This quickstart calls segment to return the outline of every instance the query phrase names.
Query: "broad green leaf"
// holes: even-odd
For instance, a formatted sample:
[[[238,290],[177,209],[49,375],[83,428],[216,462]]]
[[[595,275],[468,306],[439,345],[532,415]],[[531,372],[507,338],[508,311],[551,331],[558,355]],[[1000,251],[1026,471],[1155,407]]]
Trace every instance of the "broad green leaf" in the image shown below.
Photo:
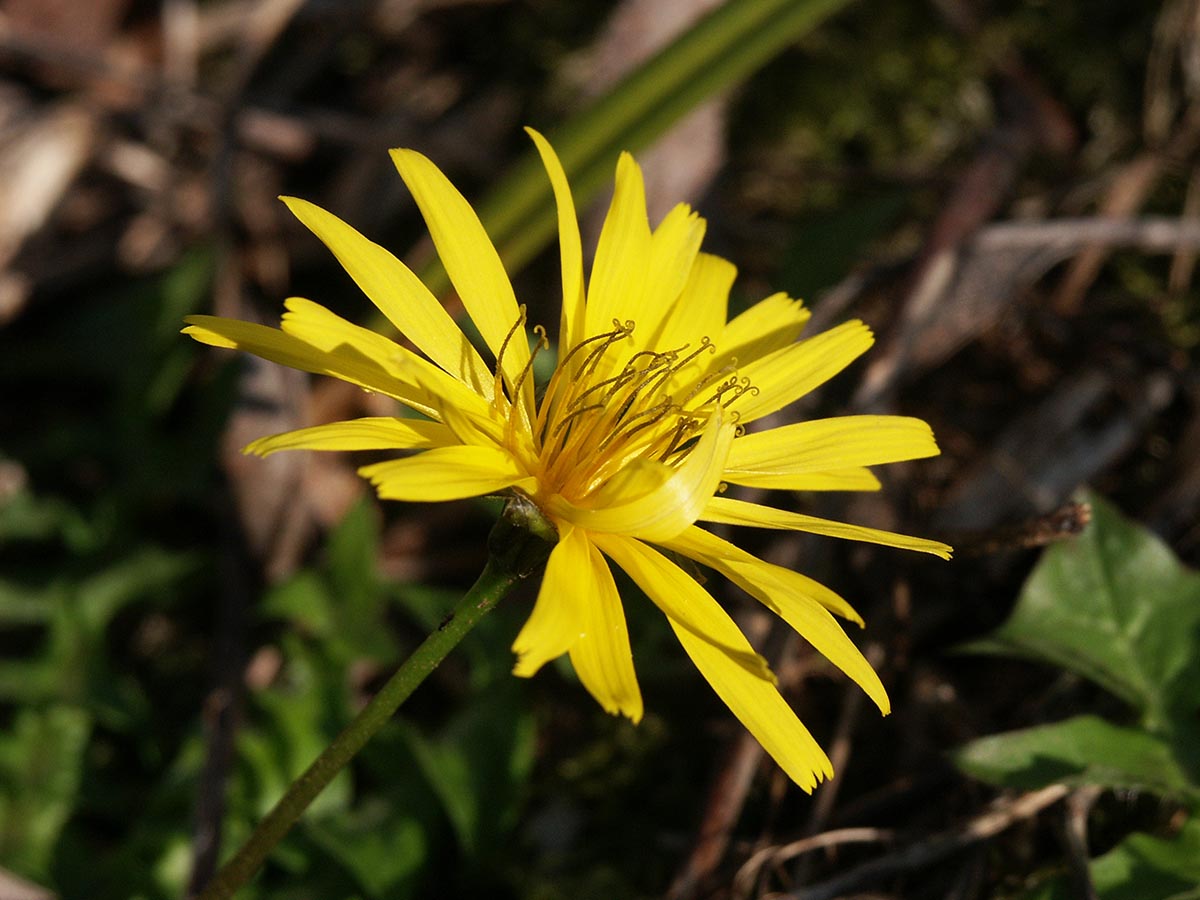
[[[1100,900],[1200,900],[1200,820],[1192,817],[1174,838],[1165,839],[1142,833],[1132,834],[1106,854],[1091,861],[1089,868],[1091,879]],[[1021,900],[1071,900],[1078,895],[1068,880],[1060,877],[1021,895]]]
[[[1200,897],[1200,819],[1191,818],[1174,839],[1164,839],[1145,834],[1133,834],[1110,852],[1094,860],[1091,865],[1093,882],[1103,900],[1145,900],[1156,897],[1181,899]]]
[[[1160,733],[1187,731],[1187,721],[1200,703],[1200,573],[1185,568],[1157,537],[1125,518],[1098,496],[1088,495],[1093,511],[1092,522],[1081,536],[1047,549],[1023,588],[1012,616],[989,637],[966,647],[970,650],[1020,656],[1047,662],[1086,677],[1132,705],[1141,713],[1145,727]]]
[[[1027,790],[1034,790],[1056,783],[1097,785],[1108,788],[1147,791],[1162,795],[1200,800],[1200,787],[1191,783],[1166,741],[1140,730],[1120,727],[1093,716],[1080,716],[1062,722],[1011,732],[974,741],[953,754],[955,763],[971,776],[998,786]]]

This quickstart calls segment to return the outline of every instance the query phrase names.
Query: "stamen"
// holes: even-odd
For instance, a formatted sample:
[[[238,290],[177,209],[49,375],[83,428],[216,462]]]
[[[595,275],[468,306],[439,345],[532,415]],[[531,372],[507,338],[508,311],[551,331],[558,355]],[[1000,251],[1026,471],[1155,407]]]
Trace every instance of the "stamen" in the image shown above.
[[[597,410],[601,410],[605,408],[603,403],[598,403],[592,405],[579,408],[568,413],[563,419],[556,423],[551,436],[556,437],[577,417],[590,411]]]
[[[526,307],[523,303],[519,308],[519,317],[507,333],[497,355],[494,377],[494,391],[495,397],[493,404],[500,413],[506,412],[500,408],[499,402],[503,394],[503,362],[505,354],[511,341],[518,330],[523,330],[526,320]],[[514,398],[517,393],[514,387]],[[509,403],[515,402],[515,399]]]
[[[628,397],[617,415],[618,420],[627,411],[642,391],[660,375],[663,366],[669,367],[671,359],[671,354],[659,354],[648,351],[640,351],[633,359],[639,356],[650,356],[651,360],[644,369],[638,370],[634,367],[632,359],[622,374],[630,376],[625,384],[617,385],[606,395],[605,400],[610,401],[614,399],[618,390],[632,383]],[[641,379],[634,385],[634,381],[639,375]]]
[[[684,407],[703,391],[708,389],[713,383],[726,376],[731,375],[736,372],[736,367],[731,364],[728,364],[720,369],[708,373],[698,380],[686,397],[681,401]]]
[[[626,358],[608,355],[615,344],[632,336],[635,322],[612,319],[612,330],[582,340],[567,352],[553,374],[539,405],[535,435],[544,483],[573,500],[587,496],[636,458],[651,459],[675,466],[690,453],[710,416],[726,407],[751,388],[748,379],[739,378],[732,363],[715,372],[685,376],[681,374],[703,354],[717,352],[712,340],[705,335],[698,342],[663,351],[631,348]],[[682,403],[667,391],[674,381],[686,396]],[[521,389],[527,374],[523,369],[515,389]]]
[[[679,351],[672,350],[657,355],[654,366],[647,368],[646,373],[649,377],[643,379],[642,383],[638,385],[637,391],[645,390],[649,393],[658,392],[667,382],[678,367],[676,362]]]
[[[547,348],[549,344],[545,329],[542,325],[538,324],[533,327],[536,338],[528,359],[520,372],[512,389],[513,394],[510,400],[510,405],[521,405],[521,394],[524,382],[530,376],[538,353]],[[510,413],[506,418],[505,433],[507,446],[514,446],[516,441],[516,432],[518,417]],[[524,319],[524,306],[521,306],[521,315]]]
[[[554,451],[546,444],[555,443],[561,448],[557,440],[572,430],[571,426],[581,413],[594,407],[584,405],[583,400],[592,388],[581,390],[603,356],[613,344],[629,336],[633,332],[634,322],[627,322],[623,325],[614,318],[612,331],[594,335],[579,342],[569,349],[555,370],[539,404],[534,432],[534,439],[543,458]],[[587,354],[577,367],[571,364],[582,352]],[[567,411],[565,418],[558,418],[563,410]]]
[[[695,359],[702,353],[706,351],[712,353],[716,353],[716,347],[708,336],[703,336],[700,342],[700,346],[677,364],[674,368],[672,374],[681,370]],[[681,352],[686,349],[688,345],[686,344],[677,351]]]
[[[625,441],[634,434],[665,418],[669,413],[673,406],[667,398],[663,398],[660,402],[651,407],[626,418],[620,424],[620,428],[612,431],[599,443],[598,449],[604,449],[618,440]]]
[[[677,424],[667,448],[659,456],[660,461],[665,463],[670,456],[691,449],[687,442],[700,423],[692,417],[682,416]]]
[[[624,339],[632,335],[634,328],[634,321],[628,320],[623,324],[615,318],[612,321],[615,330],[602,335],[606,339],[600,347],[594,349],[588,356],[581,367],[581,377],[586,378],[592,374],[599,360],[611,345],[617,341]]]
[[[614,341],[627,336],[633,331],[633,322],[626,322],[626,329],[622,329],[615,318],[612,323],[617,327],[616,331],[603,333],[585,339],[574,345],[568,352],[560,364],[559,369],[565,369],[571,360],[588,345],[601,341],[607,341],[609,345]],[[601,351],[607,349],[607,344]],[[589,363],[585,362],[585,367]]]
[[[514,394],[519,396],[524,382],[531,373],[537,354],[543,350],[548,349],[549,343],[545,327],[539,324],[532,327],[536,338],[528,360],[519,374],[514,389]]]

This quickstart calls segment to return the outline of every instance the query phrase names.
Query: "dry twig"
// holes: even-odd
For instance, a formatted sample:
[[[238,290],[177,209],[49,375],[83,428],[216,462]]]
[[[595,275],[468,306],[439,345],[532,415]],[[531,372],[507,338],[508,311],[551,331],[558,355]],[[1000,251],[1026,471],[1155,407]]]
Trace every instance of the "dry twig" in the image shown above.
[[[1070,788],[1063,785],[1053,785],[1037,791],[995,801],[987,811],[969,821],[961,828],[951,829],[867,863],[829,880],[779,895],[776,900],[829,900],[879,882],[888,877],[928,866],[987,839],[994,837],[1018,822],[1031,818],[1070,794]]]

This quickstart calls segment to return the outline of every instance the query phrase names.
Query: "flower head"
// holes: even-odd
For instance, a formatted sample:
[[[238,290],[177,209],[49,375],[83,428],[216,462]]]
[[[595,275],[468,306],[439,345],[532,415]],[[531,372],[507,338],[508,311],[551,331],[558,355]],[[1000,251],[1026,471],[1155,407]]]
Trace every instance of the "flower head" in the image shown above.
[[[939,451],[925,422],[899,416],[857,416],[812,420],[754,432],[746,427],[789,404],[839,372],[872,344],[871,332],[857,321],[799,340],[809,314],[799,302],[777,293],[727,321],[728,296],[736,271],[726,260],[700,252],[705,221],[682,204],[651,230],[640,169],[628,153],[618,161],[615,189],[586,288],[577,215],[561,163],[542,136],[530,130],[552,183],[558,211],[563,293],[556,366],[546,385],[534,385],[533,361],[549,344],[541,326],[530,330],[499,256],[469,204],[430,160],[411,150],[391,151],[396,166],[420,208],[447,273],[494,361],[489,365],[422,282],[399,260],[330,213],[299,199],[283,198],[294,214],[331,250],[359,287],[419,352],[353,324],[310,300],[289,298],[280,329],[213,317],[191,316],[185,332],[209,345],[241,349],[278,363],[340,379],[393,398],[423,418],[373,417],[312,427],[258,439],[246,451],[262,455],[285,449],[418,451],[359,469],[384,499],[436,502],[505,492],[531,501],[558,531],[532,614],[515,640],[516,675],[527,676],[566,652],[586,690],[608,711],[639,721],[643,712],[622,605],[609,565],[616,562],[661,610],[686,651],[710,685],[794,781],[807,790],[832,773],[830,761],[781,696],[767,664],[707,590],[671,559],[681,555],[713,569],[774,611],[863,688],[885,714],[889,703],[878,677],[833,617],[862,621],[842,597],[799,573],[764,562],[696,524],[702,522],[797,530],[949,556],[944,544],[807,516],[722,496],[725,484],[789,490],[872,490],[880,485],[866,466],[935,455]]]

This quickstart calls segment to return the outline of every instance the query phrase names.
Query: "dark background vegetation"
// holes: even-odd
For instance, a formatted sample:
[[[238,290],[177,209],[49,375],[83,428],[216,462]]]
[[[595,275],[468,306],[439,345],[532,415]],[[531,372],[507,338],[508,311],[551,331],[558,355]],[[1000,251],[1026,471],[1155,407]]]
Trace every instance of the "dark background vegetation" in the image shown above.
[[[1135,828],[1169,835],[1176,807],[1134,790],[1091,797],[1090,852],[1070,840],[1071,805],[1021,808],[1019,792],[1001,795],[1004,829],[938,857],[902,856],[965,835],[997,791],[955,770],[946,753],[981,736],[1086,712],[1123,720],[1119,701],[1054,666],[954,653],[1004,621],[1043,545],[1081,530],[1072,492],[1086,483],[1165,539],[1186,563],[1200,561],[1200,316],[1193,270],[1200,245],[1200,9],[1194,1],[852,3],[727,94],[712,98],[641,157],[657,214],[685,199],[709,219],[707,247],[739,265],[738,306],[783,289],[812,303],[818,327],[861,316],[879,336],[872,353],[793,414],[885,411],[922,416],[935,427],[944,455],[886,471],[881,495],[783,499],[818,514],[950,540],[960,549],[952,564],[875,547],[748,533],[745,546],[828,582],[867,618],[856,638],[879,668],[896,710],[883,719],[822,661],[722,585],[712,585],[772,660],[798,713],[835,759],[840,775],[811,798],[790,786],[701,682],[648,602],[627,592],[636,661],[649,712],[639,727],[604,715],[564,666],[513,680],[508,647],[529,608],[529,590],[490,617],[320,800],[246,897],[758,897],[857,872],[890,853],[894,867],[844,888],[895,898],[1012,896],[1081,853],[1102,854]],[[318,0],[7,1],[0,15],[0,897],[178,898],[241,840],[270,804],[479,573],[494,505],[378,506],[343,457],[244,459],[236,450],[262,433],[387,410],[377,398],[197,346],[177,335],[183,316],[201,311],[274,322],[294,292],[366,322],[370,304],[274,197],[287,192],[318,202],[415,263],[429,258],[422,223],[385,154],[394,145],[422,149],[474,200],[528,147],[521,125],[552,131],[714,3],[709,0]],[[557,252],[552,246],[515,277],[532,321],[556,322]],[[863,841],[764,862],[757,852],[854,827]]]

